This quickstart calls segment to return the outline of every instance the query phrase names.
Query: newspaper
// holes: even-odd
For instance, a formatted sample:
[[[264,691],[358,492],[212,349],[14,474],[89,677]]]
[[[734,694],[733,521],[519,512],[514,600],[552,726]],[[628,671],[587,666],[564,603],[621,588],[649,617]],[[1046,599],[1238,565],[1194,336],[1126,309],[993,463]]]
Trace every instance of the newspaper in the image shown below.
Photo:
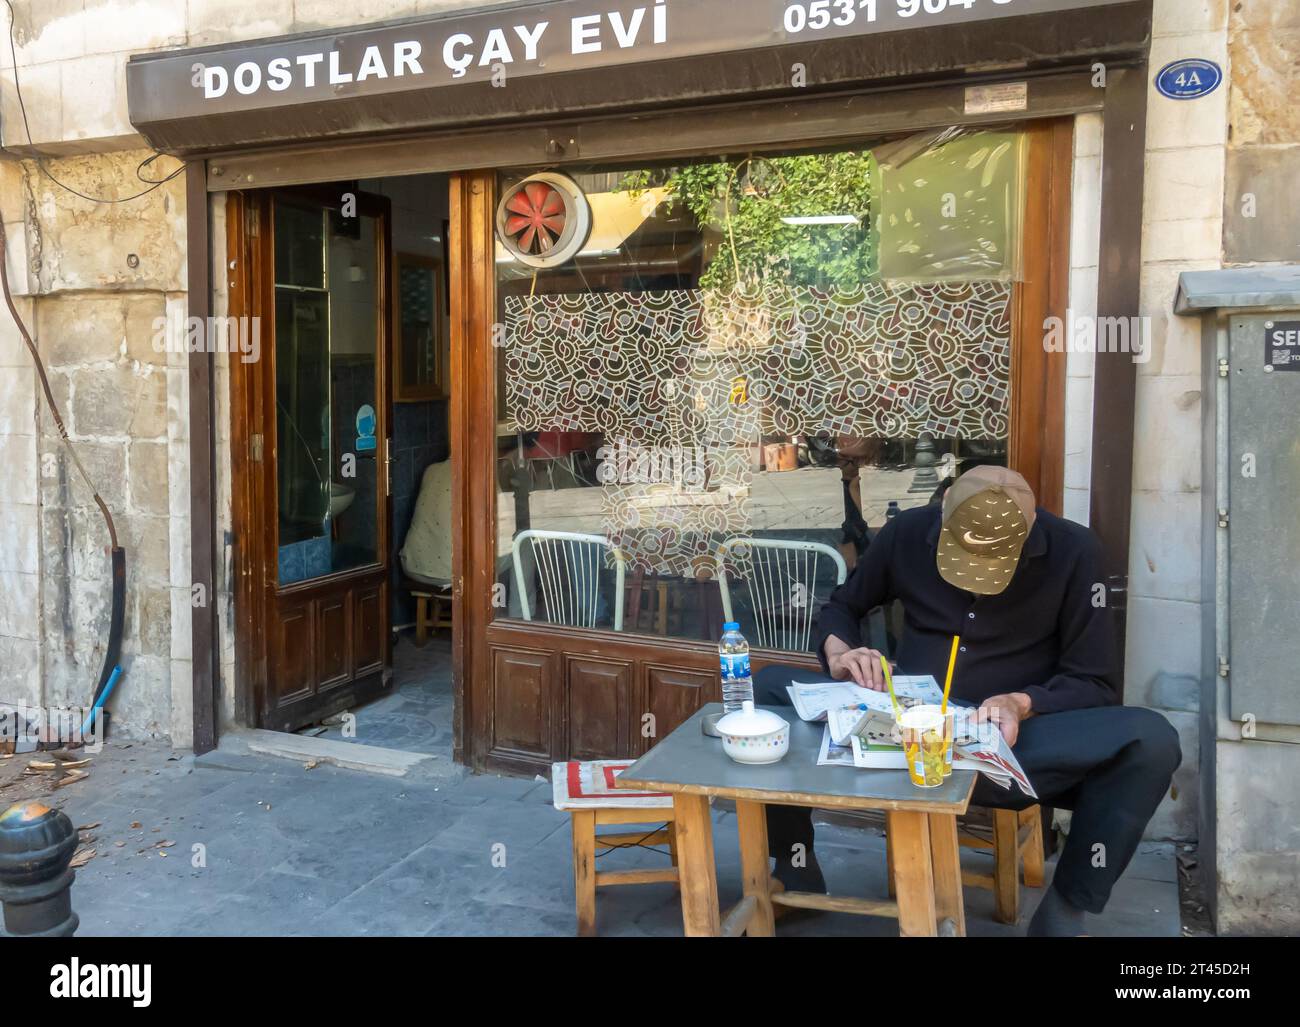
[[[892,702],[887,692],[880,692],[843,682],[802,683],[793,681],[787,690],[797,714],[805,721],[816,722],[828,720],[831,711],[837,711],[837,724],[844,725],[845,709],[892,711]],[[942,700],[942,693],[934,677],[929,675],[896,675],[893,679],[894,690],[900,705],[905,709],[918,704],[939,704]],[[849,729],[834,734],[835,740],[841,744],[848,739]]]
[[[836,744],[831,737],[829,725],[824,731],[817,762],[817,766],[840,766],[855,767],[855,761],[853,749],[848,745]]]
[[[866,769],[906,769],[906,758],[897,733],[892,701],[888,694],[840,682],[811,684],[795,682],[787,688],[797,713],[803,720],[827,722],[817,765],[849,765]],[[1038,797],[996,724],[975,722],[973,708],[955,705],[953,769],[978,771],[1008,790],[1013,783],[1027,796]],[[943,695],[934,677],[927,675],[898,675],[892,679],[899,706],[905,709],[918,704],[939,705]]]

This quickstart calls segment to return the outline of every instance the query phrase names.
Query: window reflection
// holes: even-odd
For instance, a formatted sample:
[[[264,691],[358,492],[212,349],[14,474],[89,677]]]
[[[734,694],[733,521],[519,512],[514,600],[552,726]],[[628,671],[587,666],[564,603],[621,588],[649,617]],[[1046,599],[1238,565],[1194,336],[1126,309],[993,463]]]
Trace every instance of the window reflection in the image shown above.
[[[751,644],[798,651],[809,647],[811,620],[890,516],[927,501],[964,462],[1005,462],[1010,400],[1011,301],[1020,226],[1023,144],[1017,132],[931,133],[850,151],[712,160],[666,168],[597,170],[572,176],[590,205],[591,231],[576,256],[552,267],[531,266],[499,240],[497,262],[504,345],[498,349],[498,547],[503,616],[690,639],[716,639],[724,620],[739,620]],[[505,195],[521,176],[505,176]]]

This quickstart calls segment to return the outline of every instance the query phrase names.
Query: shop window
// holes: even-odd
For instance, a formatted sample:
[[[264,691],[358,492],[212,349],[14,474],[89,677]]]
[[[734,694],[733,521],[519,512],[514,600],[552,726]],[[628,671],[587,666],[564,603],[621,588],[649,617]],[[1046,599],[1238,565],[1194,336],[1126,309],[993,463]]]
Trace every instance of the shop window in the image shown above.
[[[809,649],[810,624],[821,604],[894,512],[932,501],[945,478],[964,462],[1005,463],[1009,428],[1013,285],[1017,269],[1025,155],[1021,133],[952,131],[899,138],[852,150],[713,159],[668,167],[571,171],[572,189],[555,177],[503,176],[498,232],[498,616],[689,639],[716,639],[724,619],[738,619],[752,644],[795,651]],[[590,217],[589,234],[575,238],[573,218]]]

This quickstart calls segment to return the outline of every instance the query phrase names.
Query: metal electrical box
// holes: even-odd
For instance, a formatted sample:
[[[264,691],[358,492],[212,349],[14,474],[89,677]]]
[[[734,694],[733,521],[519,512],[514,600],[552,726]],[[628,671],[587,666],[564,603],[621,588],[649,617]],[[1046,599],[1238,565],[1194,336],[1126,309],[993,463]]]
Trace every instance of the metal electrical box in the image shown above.
[[[1203,395],[1203,594],[1206,611],[1206,678],[1220,684],[1203,697],[1203,713],[1225,715],[1241,729],[1248,725],[1275,725],[1270,738],[1300,740],[1300,651],[1300,264],[1182,273],[1174,312],[1202,318]]]
[[[1227,413],[1228,429],[1227,496],[1229,709],[1234,722],[1252,718],[1259,723],[1300,725],[1300,310],[1289,312],[1229,317]]]

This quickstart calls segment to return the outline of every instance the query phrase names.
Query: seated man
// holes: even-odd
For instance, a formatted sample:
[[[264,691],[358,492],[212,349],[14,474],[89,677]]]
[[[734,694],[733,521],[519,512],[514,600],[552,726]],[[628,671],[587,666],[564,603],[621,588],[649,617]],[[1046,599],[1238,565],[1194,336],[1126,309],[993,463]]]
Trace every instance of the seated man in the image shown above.
[[[1083,934],[1085,912],[1101,913],[1182,759],[1176,731],[1158,712],[1119,705],[1117,661],[1110,612],[1105,606],[1099,544],[1089,529],[1036,508],[1032,490],[1019,474],[1000,467],[978,466],[965,473],[948,489],[941,504],[903,511],[877,534],[853,574],[830,597],[816,624],[815,647],[829,676],[881,691],[885,688],[879,653],[862,645],[858,626],[872,609],[897,598],[903,604],[904,626],[897,654],[899,671],[944,679],[954,634],[962,636],[952,684],[953,700],[980,707],[980,718],[996,722],[1044,804],[1073,810],[1071,828],[1051,886],[1029,925],[1030,935]],[[769,843],[777,877],[789,891],[826,891],[814,851],[811,811],[800,807],[768,806]],[[790,679],[809,681],[825,678],[789,667],[769,666],[755,676],[756,702],[787,706]],[[1034,802],[1016,789],[1006,790],[981,775],[971,800],[976,805],[1020,809]]]

